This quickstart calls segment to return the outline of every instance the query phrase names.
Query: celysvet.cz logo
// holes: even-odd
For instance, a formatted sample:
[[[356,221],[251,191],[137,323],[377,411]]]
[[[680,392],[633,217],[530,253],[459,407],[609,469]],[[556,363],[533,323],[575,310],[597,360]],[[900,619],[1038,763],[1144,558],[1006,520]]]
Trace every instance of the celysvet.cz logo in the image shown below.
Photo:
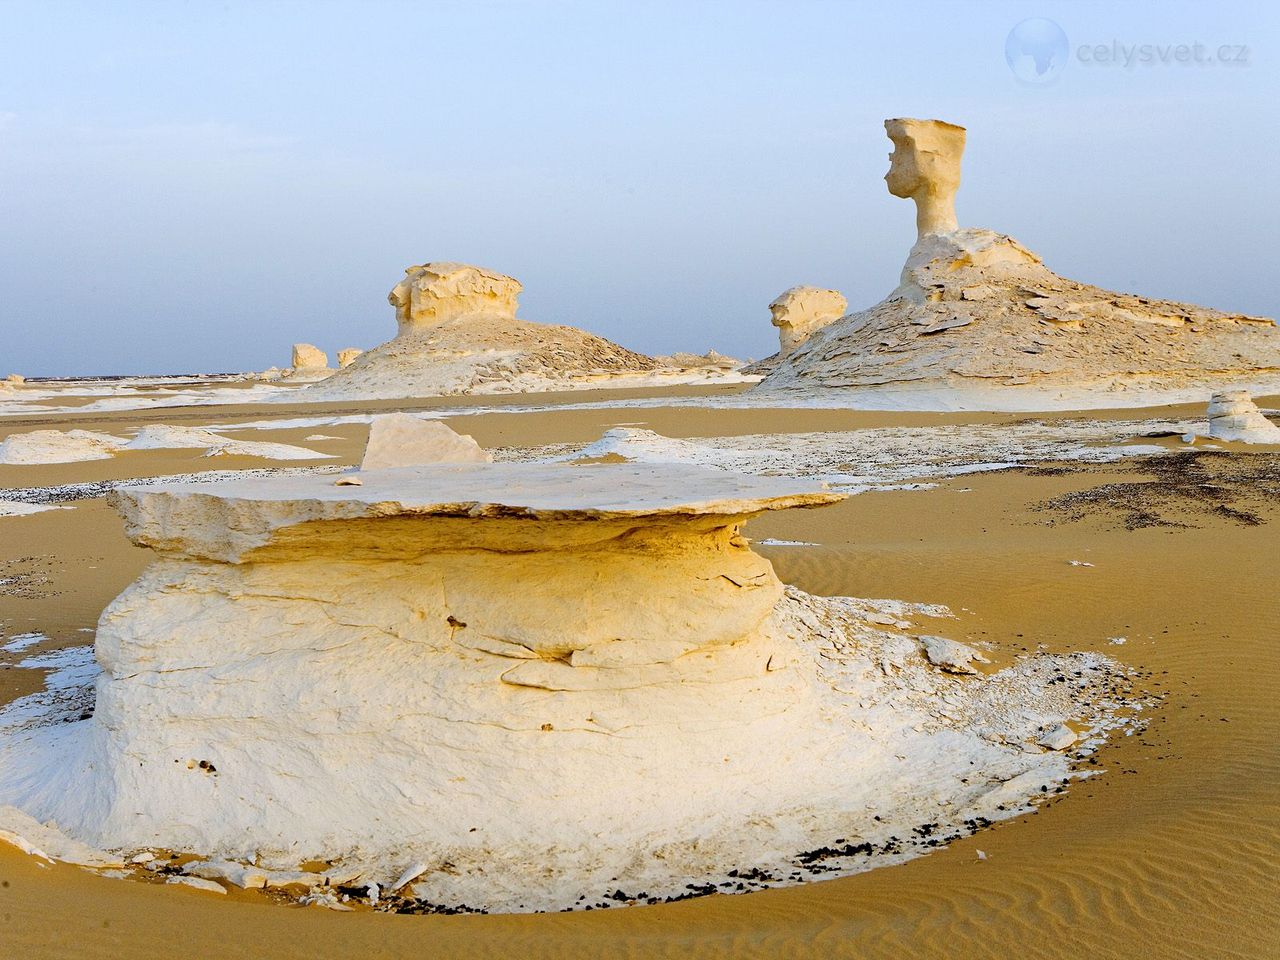
[[[1054,21],[1042,18],[1030,18],[1020,22],[1011,29],[1005,41],[1005,57],[1012,74],[1021,82],[1033,85],[1048,85],[1057,81],[1072,60],[1081,68],[1116,68],[1128,70],[1157,67],[1203,68],[1216,66],[1238,68],[1249,65],[1251,54],[1249,46],[1243,43],[1177,42],[1133,42],[1116,39],[1071,45],[1063,28]]]

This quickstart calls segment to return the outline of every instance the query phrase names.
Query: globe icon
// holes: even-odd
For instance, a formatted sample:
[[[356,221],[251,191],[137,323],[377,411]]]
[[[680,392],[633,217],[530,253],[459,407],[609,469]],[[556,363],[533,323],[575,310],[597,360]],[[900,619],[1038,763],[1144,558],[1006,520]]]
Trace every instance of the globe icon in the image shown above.
[[[1062,72],[1068,57],[1068,42],[1066,34],[1058,24],[1051,20],[1040,18],[1030,18],[1022,21],[1012,28],[1005,41],[1005,58],[1012,72],[1020,80],[1027,83],[1042,85],[1053,81]]]

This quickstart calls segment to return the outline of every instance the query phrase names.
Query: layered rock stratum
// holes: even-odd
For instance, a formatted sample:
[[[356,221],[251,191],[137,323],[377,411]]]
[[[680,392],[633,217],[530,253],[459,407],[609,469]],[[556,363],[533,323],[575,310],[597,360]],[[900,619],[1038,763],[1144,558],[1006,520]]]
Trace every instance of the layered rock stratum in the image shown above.
[[[1213,395],[1207,410],[1210,437],[1223,440],[1263,444],[1280,444],[1280,427],[1266,418],[1252,400],[1247,391],[1228,391]]]
[[[955,227],[953,205],[964,131],[946,123],[943,137],[934,137],[933,121],[887,121],[896,147],[888,179],[891,192],[917,201],[920,235],[907,260],[897,288],[879,304],[829,323],[785,358],[757,390],[844,396],[854,406],[917,409],[1010,409],[1101,408],[1190,401],[1225,386],[1280,393],[1280,330],[1272,320],[1134,294],[1118,293],[1056,275],[1041,259],[1013,238],[990,230]]]

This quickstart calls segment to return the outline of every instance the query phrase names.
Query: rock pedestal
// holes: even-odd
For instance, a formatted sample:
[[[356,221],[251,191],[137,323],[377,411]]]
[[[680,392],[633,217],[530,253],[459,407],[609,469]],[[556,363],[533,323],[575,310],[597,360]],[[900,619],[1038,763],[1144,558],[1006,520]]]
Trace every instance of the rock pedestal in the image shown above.
[[[551,910],[737,888],[746,875],[783,881],[857,871],[912,855],[910,838],[960,835],[981,819],[1013,816],[1068,776],[1067,758],[1035,742],[1069,718],[1079,722],[1115,702],[1115,679],[1103,658],[1028,657],[987,685],[980,652],[934,635],[908,636],[909,616],[948,617],[945,608],[811,596],[782,585],[740,530],[759,511],[827,504],[841,497],[806,483],[675,464],[454,463],[119,490],[112,495],[133,541],[156,552],[156,561],[105,610],[98,625],[96,707],[33,729],[0,716],[0,823],[108,851],[97,863],[140,863],[157,849],[202,855],[185,872],[211,882],[312,884],[311,898],[331,896],[328,882],[390,887],[422,904],[502,911]],[[1068,690],[1048,682],[1067,671],[1080,680]],[[302,870],[311,861],[329,864],[323,875]]]

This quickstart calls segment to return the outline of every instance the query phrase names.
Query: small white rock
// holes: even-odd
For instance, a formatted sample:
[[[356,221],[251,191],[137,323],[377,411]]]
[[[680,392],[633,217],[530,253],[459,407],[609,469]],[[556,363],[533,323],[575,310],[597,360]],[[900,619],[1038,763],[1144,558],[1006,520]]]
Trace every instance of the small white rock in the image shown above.
[[[393,883],[389,889],[393,891],[397,891],[409,883],[416,879],[428,869],[428,865],[422,862],[415,862],[404,870],[397,880]]]
[[[226,895],[227,891],[225,887],[214,881],[192,876],[171,876],[166,880],[166,884],[175,885],[181,885],[208,892]]]
[[[922,645],[928,661],[948,672],[963,674],[977,674],[977,670],[971,666],[972,662],[986,663],[991,662],[982,653],[964,644],[939,636],[922,635],[918,638]]]
[[[1064,750],[1076,742],[1078,738],[1076,733],[1064,724],[1060,724],[1046,732],[1038,741],[1038,745],[1054,750]]]

